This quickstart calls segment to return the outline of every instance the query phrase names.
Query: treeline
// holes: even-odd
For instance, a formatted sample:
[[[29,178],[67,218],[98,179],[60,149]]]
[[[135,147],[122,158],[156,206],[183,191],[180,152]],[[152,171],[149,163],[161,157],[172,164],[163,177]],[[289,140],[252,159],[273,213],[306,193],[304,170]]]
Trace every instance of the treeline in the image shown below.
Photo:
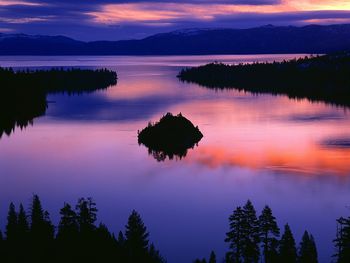
[[[149,233],[139,214],[134,210],[129,217],[124,232],[120,231],[116,236],[103,223],[96,225],[98,208],[92,198],[80,198],[74,207],[65,202],[60,212],[60,219],[57,227],[51,222],[49,213],[42,206],[38,195],[33,195],[32,201],[27,212],[21,203],[17,211],[14,203],[10,203],[7,218],[7,223],[3,233],[0,230],[0,262],[10,263],[25,262],[75,262],[110,262],[133,263],[165,263],[166,261],[155,247],[149,240]],[[196,259],[193,263],[256,263],[260,262],[271,263],[318,263],[317,247],[313,235],[305,231],[300,242],[297,247],[290,225],[285,224],[282,234],[270,206],[265,206],[258,217],[252,202],[248,200],[244,206],[236,208],[229,217],[229,230],[226,234],[225,240],[229,248],[224,259],[218,259],[213,250],[207,259]],[[337,221],[336,237],[333,241],[335,249],[332,263],[350,263],[350,217],[346,218],[341,217]]]
[[[350,53],[343,53],[320,56],[314,56],[280,62],[231,65],[219,63],[213,63],[202,66],[184,69],[179,73],[178,78],[183,81],[196,83],[210,88],[219,89],[234,89],[258,93],[285,94],[292,98],[306,98],[313,101],[322,101],[338,105],[346,106],[350,106]]]
[[[237,207],[229,217],[229,230],[226,234],[225,242],[228,243],[229,248],[224,260],[219,262],[232,263],[256,263],[260,262],[271,263],[318,263],[318,258],[317,248],[313,235],[305,231],[298,246],[297,246],[291,229],[288,224],[285,225],[282,235],[279,227],[270,207],[266,205],[258,217],[252,202],[248,200],[244,206]],[[342,218],[338,219],[337,235],[334,243],[336,252],[333,256],[335,263],[346,263],[350,262],[350,217],[348,218]],[[215,253],[211,252],[209,259],[196,259],[193,263],[214,263],[218,262]]]
[[[62,69],[64,68],[45,70],[38,70],[32,71],[28,70],[16,71],[10,68],[0,68],[0,139],[4,133],[8,135],[17,127],[23,128],[31,124],[34,118],[44,115],[47,107],[47,102],[46,98],[49,93],[55,93],[59,92],[73,94],[87,92],[92,92],[99,89],[104,89],[117,83],[117,73],[106,69],[93,70],[83,69]]]
[[[0,230],[0,262],[12,263],[13,262],[76,262],[110,262],[133,263],[166,263],[157,249],[149,241],[149,234],[139,214],[134,210],[129,217],[124,233],[120,231],[117,236],[110,232],[107,227],[103,224],[96,225],[97,217],[97,208],[95,202],[90,198],[82,198],[78,200],[75,208],[66,202],[60,212],[61,217],[57,227],[54,226],[50,219],[49,213],[43,209],[39,197],[34,194],[29,210],[26,212],[22,204],[19,205],[19,210],[17,212],[14,203],[9,204],[6,227],[3,236]]]

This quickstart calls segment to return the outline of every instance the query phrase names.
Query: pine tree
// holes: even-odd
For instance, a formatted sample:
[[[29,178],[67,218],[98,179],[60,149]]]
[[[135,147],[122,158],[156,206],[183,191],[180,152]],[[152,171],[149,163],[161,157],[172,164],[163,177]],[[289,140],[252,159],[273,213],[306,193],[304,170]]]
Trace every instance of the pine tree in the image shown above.
[[[311,256],[310,257],[314,260],[311,262],[317,263],[318,261],[318,255],[316,243],[314,238],[313,235],[310,235],[310,252]]]
[[[115,250],[116,248],[116,242],[113,236],[109,231],[106,225],[100,223],[96,230],[96,235],[95,239],[93,243],[95,244],[94,248],[94,252],[96,260],[96,262],[105,262],[112,261],[110,260],[116,258],[117,255]]]
[[[18,235],[22,242],[26,242],[28,238],[29,228],[29,226],[26,213],[22,204],[20,204],[20,206],[18,216]]]
[[[57,235],[56,237],[57,243],[56,241],[57,246],[56,257],[58,258],[58,262],[69,262],[68,258],[70,258],[72,262],[77,260],[78,262],[79,256],[82,251],[79,250],[79,231],[76,213],[68,203],[64,203],[63,209],[60,209],[60,213],[61,217],[59,222]],[[61,252],[64,251],[64,254]]]
[[[100,245],[96,244],[97,240],[97,228],[95,224],[97,217],[97,211],[96,204],[92,198],[80,198],[77,203],[76,208],[77,219],[79,230],[79,241],[77,245],[77,251],[80,251],[81,260],[86,261],[92,261],[98,252],[95,247]],[[83,251],[90,251],[90,253],[86,253]]]
[[[125,238],[122,232],[123,231],[119,231],[118,237],[117,240],[117,258],[118,258],[117,262],[127,262],[126,242]]]
[[[142,262],[147,257],[148,251],[148,247],[149,239],[148,241],[149,234],[146,227],[143,222],[139,214],[135,210],[134,209],[128,219],[128,222],[126,226],[125,236],[126,238],[126,245],[131,262]]]
[[[123,231],[119,231],[118,237],[117,241],[120,246],[124,246],[125,245],[125,241],[126,241],[124,236],[122,232]]]
[[[15,210],[15,205],[11,202],[9,206],[8,214],[7,219],[6,232],[6,240],[7,240],[9,244],[17,241],[18,235],[17,236],[18,230],[18,216]]]
[[[17,250],[21,251],[22,252],[18,254],[17,258],[18,262],[25,262],[27,258],[28,251],[29,231],[29,226],[26,213],[22,204],[20,204],[18,215],[17,236],[18,234],[17,243]]]
[[[60,214],[61,216],[60,221],[58,227],[57,239],[63,242],[67,242],[78,239],[77,238],[78,232],[79,231],[77,219],[77,216],[75,212],[68,203],[64,203],[64,207],[60,210]]]
[[[297,253],[295,244],[295,240],[293,236],[292,232],[288,224],[286,224],[284,230],[284,232],[280,241],[279,248],[279,260],[280,262],[289,263],[296,263],[297,259]]]
[[[43,210],[40,199],[39,199],[38,195],[34,195],[32,201],[30,218],[31,220],[30,233],[32,238],[34,242],[40,242],[40,243],[44,242],[44,243],[53,241],[54,235],[54,227],[51,222],[48,211]]]
[[[30,235],[31,243],[30,241],[31,260],[38,262],[44,262],[52,254],[54,235],[54,227],[51,222],[49,217],[49,213],[42,208],[41,201],[37,195],[33,195],[33,197],[30,212],[30,222],[31,220],[30,229]]]
[[[161,256],[159,251],[155,248],[154,244],[153,243],[150,245],[149,252],[149,258],[148,262],[151,263],[163,263],[163,262],[165,263],[165,261],[162,256]]]
[[[229,246],[230,250],[226,255],[226,263],[230,263],[232,262],[239,263],[243,262],[243,239],[245,234],[244,227],[245,227],[244,222],[244,213],[242,208],[241,207],[237,207],[229,218],[229,232],[226,233],[226,237],[225,242],[229,243]]]
[[[208,263],[216,263],[217,262],[215,253],[213,250],[210,255]]]
[[[18,249],[18,245],[19,241],[18,236],[18,215],[16,211],[14,203],[10,203],[8,211],[7,220],[7,224],[5,230],[6,237],[6,241],[4,241],[5,245],[5,249],[4,250],[5,254],[3,256],[5,262],[18,262],[20,253],[16,253]]]
[[[97,219],[97,213],[98,209],[96,208],[96,204],[93,200],[92,198],[82,198],[78,200],[78,203],[76,207],[78,216],[78,222],[80,230],[80,232],[85,233],[91,232],[96,229],[95,223]]]
[[[45,240],[49,241],[52,241],[54,238],[55,228],[51,221],[49,212],[45,210],[44,213],[44,224],[45,234],[47,239]]]
[[[256,263],[259,261],[260,253],[259,244],[260,240],[259,235],[259,223],[257,218],[255,209],[253,205],[249,199],[243,208],[244,222],[244,232],[243,241],[244,239],[243,248],[243,254],[244,262],[249,262]]]
[[[337,251],[335,255],[333,256],[336,258],[336,262],[339,263],[345,263],[350,262],[350,218],[346,218],[340,217],[342,218],[337,219],[337,235],[335,240],[333,241],[335,245]]]
[[[259,226],[260,238],[262,242],[264,261],[265,263],[269,263],[278,262],[277,257],[278,253],[277,250],[278,238],[280,234],[280,230],[277,224],[276,219],[273,215],[270,206],[265,206],[259,218]]]
[[[298,263],[316,263],[318,262],[317,255],[317,251],[315,243],[313,238],[312,235],[310,237],[307,231],[305,231],[303,235],[302,240],[299,246],[298,261]]]
[[[38,196],[36,195],[34,195],[32,201],[30,218],[31,220],[30,233],[31,231],[32,238],[36,239],[41,237],[43,229],[44,216],[44,212],[42,208],[41,202]]]

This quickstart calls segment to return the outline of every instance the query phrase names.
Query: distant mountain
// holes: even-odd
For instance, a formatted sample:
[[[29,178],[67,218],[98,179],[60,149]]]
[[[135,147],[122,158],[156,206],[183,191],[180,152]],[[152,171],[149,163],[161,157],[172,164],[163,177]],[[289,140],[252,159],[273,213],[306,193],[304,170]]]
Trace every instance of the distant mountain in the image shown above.
[[[215,54],[252,54],[275,53],[327,53],[337,51],[350,49],[350,24],[344,24],[342,25],[330,25],[326,26],[316,25],[312,25],[301,27],[288,26],[286,27],[278,27],[270,25],[255,28],[245,29],[187,29],[158,34],[139,40],[105,41],[84,42],[75,40],[62,36],[33,36],[21,34],[0,34],[0,55],[162,55]]]

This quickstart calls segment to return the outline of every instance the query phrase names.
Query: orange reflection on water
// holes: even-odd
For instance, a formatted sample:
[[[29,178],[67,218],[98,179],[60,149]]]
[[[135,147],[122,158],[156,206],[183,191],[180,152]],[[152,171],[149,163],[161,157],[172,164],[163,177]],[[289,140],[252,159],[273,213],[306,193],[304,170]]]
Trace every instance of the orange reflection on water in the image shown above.
[[[297,149],[288,149],[288,151],[281,151],[277,149],[260,149],[259,153],[252,151],[239,149],[239,152],[235,151],[229,151],[228,149],[212,146],[214,147],[204,147],[199,148],[197,153],[193,153],[192,158],[197,162],[211,168],[216,168],[224,166],[237,166],[255,169],[268,169],[274,171],[300,173],[307,175],[315,175],[335,173],[339,175],[348,175],[350,171],[349,163],[350,159],[350,149],[334,150],[321,150],[315,147],[301,151]]]
[[[311,175],[329,174],[350,175],[350,147],[346,145],[327,145],[327,141],[332,139],[347,140],[350,134],[349,117],[347,111],[320,103],[311,103],[306,100],[290,100],[283,96],[279,97],[263,96],[255,98],[250,97],[245,99],[241,92],[241,97],[234,99],[230,97],[216,101],[203,101],[174,107],[173,111],[176,112],[180,110],[196,124],[198,124],[204,135],[203,140],[199,143],[199,147],[189,152],[186,161],[197,163],[213,168],[236,166],[254,169],[268,169],[274,171],[299,173]]]

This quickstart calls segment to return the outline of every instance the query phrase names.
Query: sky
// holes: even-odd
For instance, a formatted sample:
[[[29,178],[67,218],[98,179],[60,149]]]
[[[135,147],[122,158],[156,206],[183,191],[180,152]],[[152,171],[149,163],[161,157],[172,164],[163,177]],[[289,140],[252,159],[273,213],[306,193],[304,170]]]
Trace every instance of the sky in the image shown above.
[[[153,34],[188,28],[248,28],[270,24],[278,26],[283,25],[290,25],[301,26],[309,24],[335,24],[350,23],[350,0],[176,0],[60,0],[0,0],[0,33],[17,33],[51,35],[64,35],[83,41],[102,40],[140,39]]]

